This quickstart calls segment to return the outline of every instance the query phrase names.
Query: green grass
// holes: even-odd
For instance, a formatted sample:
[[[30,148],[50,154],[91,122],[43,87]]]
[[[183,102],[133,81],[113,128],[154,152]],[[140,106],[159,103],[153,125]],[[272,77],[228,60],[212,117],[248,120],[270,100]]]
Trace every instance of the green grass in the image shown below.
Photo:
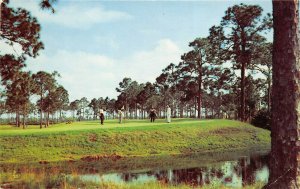
[[[59,124],[41,129],[37,126],[30,126],[26,129],[18,128],[10,126],[0,126],[0,163],[9,163],[49,161],[77,160],[86,156],[95,157],[110,156],[124,156],[128,157],[137,156],[148,156],[213,152],[228,151],[253,148],[264,149],[270,148],[270,132],[238,121],[224,120],[209,120],[183,119],[175,119],[172,123],[168,124],[161,120],[151,124],[148,120],[126,120],[124,124],[118,124],[116,120],[106,120],[105,125],[100,127],[99,121],[95,121],[75,122],[71,124]]]

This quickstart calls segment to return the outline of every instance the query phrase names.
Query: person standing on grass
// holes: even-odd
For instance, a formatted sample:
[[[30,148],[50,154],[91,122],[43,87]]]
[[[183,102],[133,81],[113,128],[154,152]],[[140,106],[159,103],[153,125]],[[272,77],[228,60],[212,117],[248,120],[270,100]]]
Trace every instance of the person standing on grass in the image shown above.
[[[150,116],[150,121],[153,122],[155,121],[156,115],[156,111],[153,107],[150,111],[149,118]]]
[[[171,121],[171,109],[167,104],[167,112],[166,113],[167,123],[170,123]]]
[[[102,109],[100,109],[100,117],[101,125],[103,125],[104,121],[104,110]]]
[[[123,117],[124,115],[122,110],[118,110],[119,121],[120,125],[123,121]]]

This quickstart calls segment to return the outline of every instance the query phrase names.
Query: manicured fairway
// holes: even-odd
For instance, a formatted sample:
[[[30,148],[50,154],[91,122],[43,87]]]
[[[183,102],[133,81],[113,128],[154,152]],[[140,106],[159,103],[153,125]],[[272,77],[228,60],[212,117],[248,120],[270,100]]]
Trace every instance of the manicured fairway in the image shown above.
[[[147,120],[126,120],[124,124],[118,124],[116,120],[106,120],[105,125],[101,126],[98,121],[92,121],[76,122],[69,124],[59,124],[51,126],[48,128],[39,129],[38,126],[29,126],[26,130],[10,126],[0,126],[0,162],[27,162],[50,161],[77,160],[84,157],[121,156],[144,156],[155,155],[178,154],[186,154],[200,152],[225,151],[229,151],[237,149],[266,149],[270,148],[270,132],[265,130],[254,127],[248,124],[229,120],[208,120],[186,119],[175,119],[171,124],[165,123],[165,120],[157,120],[155,123],[151,123]]]

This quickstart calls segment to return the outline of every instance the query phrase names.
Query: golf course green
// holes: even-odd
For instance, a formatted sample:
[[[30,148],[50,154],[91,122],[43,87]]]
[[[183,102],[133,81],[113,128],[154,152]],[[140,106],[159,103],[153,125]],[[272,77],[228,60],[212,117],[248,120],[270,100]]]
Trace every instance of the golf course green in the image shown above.
[[[115,158],[145,156],[152,156],[199,153],[257,149],[270,149],[270,132],[239,121],[225,120],[174,119],[171,123],[165,123],[165,120],[159,119],[154,123],[150,123],[149,120],[126,120],[125,123],[119,124],[117,120],[105,120],[104,125],[100,125],[99,121],[89,121],[75,122],[68,124],[64,123],[53,125],[47,128],[39,129],[39,126],[29,126],[25,129],[19,128],[12,126],[0,126],[0,163],[52,162],[59,161],[75,161],[79,160],[88,161],[100,159],[104,157],[109,158]]]

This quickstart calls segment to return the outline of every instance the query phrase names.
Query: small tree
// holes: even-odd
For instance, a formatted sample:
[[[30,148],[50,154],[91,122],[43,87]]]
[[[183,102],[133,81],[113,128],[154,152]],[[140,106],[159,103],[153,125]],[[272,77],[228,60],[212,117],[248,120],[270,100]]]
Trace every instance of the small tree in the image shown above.
[[[73,115],[73,121],[75,118],[75,111],[78,110],[79,106],[79,100],[74,100],[76,101],[72,101],[69,106],[69,110],[71,110]]]
[[[40,101],[39,103],[40,109],[39,107],[40,115],[40,128],[42,128],[43,120],[43,109],[45,108],[41,107],[45,105],[45,103],[43,103],[44,97],[44,96],[50,93],[50,91],[54,90],[56,83],[55,76],[59,74],[57,72],[53,72],[52,74],[42,71],[40,71],[38,72],[32,76],[35,83],[35,93],[39,95],[40,99],[38,100]]]
[[[98,102],[96,98],[93,98],[89,104],[88,106],[93,110],[93,118],[94,120],[97,119],[97,115],[99,111],[99,109],[98,111],[99,107]]]
[[[54,93],[55,97],[55,108],[58,112],[59,110],[59,117],[61,121],[62,118],[62,111],[67,109],[67,108],[69,101],[69,95],[67,90],[62,86],[58,86],[55,91]]]
[[[20,116],[22,113],[23,117],[23,128],[25,128],[25,120],[29,112],[30,101],[29,100],[30,97],[33,93],[34,88],[33,87],[33,81],[31,76],[29,72],[19,72],[17,73],[16,73],[14,78],[11,82],[11,84],[6,85],[6,97],[7,95],[6,104],[10,110],[12,110],[17,113],[16,114],[16,126],[20,126],[21,121],[20,120]]]
[[[84,97],[80,99],[79,102],[80,119],[81,121],[81,115],[82,113],[82,117],[84,120],[85,108],[88,107],[89,103],[89,102],[86,97]]]

